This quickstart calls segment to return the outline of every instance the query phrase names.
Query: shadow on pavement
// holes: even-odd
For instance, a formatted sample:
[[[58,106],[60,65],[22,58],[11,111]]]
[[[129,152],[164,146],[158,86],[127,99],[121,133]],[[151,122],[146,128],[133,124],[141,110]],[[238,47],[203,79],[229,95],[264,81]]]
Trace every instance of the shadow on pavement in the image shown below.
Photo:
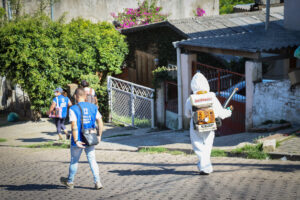
[[[14,191],[45,191],[53,189],[62,189],[66,190],[67,189],[66,187],[62,185],[48,184],[27,184],[23,185],[0,185],[0,188],[4,188],[5,190]],[[90,190],[94,188],[89,187],[75,186],[75,188],[86,189]]]
[[[54,136],[58,135],[56,131],[54,132],[41,132],[42,134],[51,135],[49,136]],[[64,134],[63,131],[62,134]]]
[[[111,173],[116,173],[120,176],[126,176],[135,175],[139,176],[152,175],[164,175],[168,174],[179,175],[199,175],[199,173],[195,171],[177,171],[174,169],[169,169],[161,168],[163,169],[155,170],[117,170],[107,171]]]
[[[19,140],[23,142],[45,142],[54,141],[51,139],[40,138],[42,137],[38,138],[19,138],[15,140]]]
[[[257,169],[267,171],[285,172],[292,172],[300,170],[300,165],[292,164],[288,165],[272,164],[262,164],[248,163],[250,164],[244,163],[212,163],[214,167],[215,166],[229,166],[244,167],[248,167]],[[241,169],[237,169],[235,171],[239,170]],[[249,169],[250,168],[246,169],[249,170]],[[242,168],[241,170],[243,170]],[[218,171],[217,169],[216,171]],[[225,172],[224,170],[223,172]]]
[[[5,188],[6,190],[15,191],[43,191],[51,189],[65,189],[65,187],[61,185],[47,184],[27,184],[23,185],[0,185],[0,188]]]

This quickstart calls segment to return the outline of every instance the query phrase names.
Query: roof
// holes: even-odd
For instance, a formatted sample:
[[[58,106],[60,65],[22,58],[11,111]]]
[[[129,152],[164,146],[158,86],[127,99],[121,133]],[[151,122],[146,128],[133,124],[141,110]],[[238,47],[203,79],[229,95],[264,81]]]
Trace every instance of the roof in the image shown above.
[[[252,12],[247,12],[223,15],[215,16],[207,16],[191,18],[172,20],[120,30],[123,33],[127,33],[150,29],[157,27],[167,26],[171,28],[175,31],[184,36],[184,40],[180,41],[174,41],[175,45],[191,50],[208,52],[213,53],[222,53],[247,57],[256,59],[260,59],[260,53],[267,52],[278,49],[299,46],[300,44],[300,31],[288,31],[283,27],[284,11],[283,5],[280,7],[273,7],[270,11],[270,22],[268,31],[265,31],[265,10]]]
[[[253,53],[260,52],[267,52],[277,50],[283,48],[294,47],[300,45],[300,31],[292,31],[284,29],[282,26],[275,22],[269,24],[268,31],[265,31],[265,27],[263,24],[254,26],[251,32],[246,32],[231,34],[227,34],[215,36],[205,37],[200,37],[195,39],[191,39],[179,42],[178,43],[179,46],[184,47],[188,46],[195,47],[203,47],[213,49],[236,50],[240,51]]]
[[[256,11],[254,12],[248,12],[231,14],[214,16],[206,16],[190,18],[171,20],[145,25],[138,26],[124,29],[121,30],[121,33],[128,34],[128,33],[140,31],[150,29],[157,27],[163,27],[167,26],[169,27],[183,36],[187,39],[190,38],[203,37],[208,36],[240,33],[247,32],[251,32],[251,25],[257,24],[264,23],[265,19],[265,11]],[[283,7],[275,9],[271,9],[270,21],[275,21],[282,20],[284,15],[283,12]]]

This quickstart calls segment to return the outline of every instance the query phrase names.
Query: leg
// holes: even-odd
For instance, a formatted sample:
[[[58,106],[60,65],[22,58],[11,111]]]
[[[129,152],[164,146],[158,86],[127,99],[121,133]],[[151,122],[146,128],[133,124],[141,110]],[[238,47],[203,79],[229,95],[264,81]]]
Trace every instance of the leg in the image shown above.
[[[61,119],[57,118],[55,118],[55,122],[57,130],[57,134],[58,134],[60,140],[62,140],[63,139],[61,133]]]
[[[82,154],[82,149],[77,147],[78,146],[72,146],[72,144],[70,149],[71,153],[71,160],[69,168],[69,172],[68,181],[69,183],[73,183],[75,175],[77,171],[78,166],[78,162],[80,158],[81,152]]]
[[[193,148],[199,160],[198,164],[197,164],[199,171],[202,171],[206,173],[210,173],[213,171],[212,166],[210,160],[210,155],[213,141],[214,137],[214,132],[206,132],[200,133],[192,129],[190,131],[190,136]]]
[[[63,118],[59,120],[61,120],[61,130],[63,130],[66,136],[67,141],[69,138],[70,140],[70,135],[66,129],[65,124],[65,119],[67,118]]]
[[[203,157],[200,168],[202,169],[200,170],[206,173],[210,173],[213,172],[213,168],[211,163],[211,159],[210,159],[212,147],[215,133],[213,132],[215,131],[210,131],[212,132],[206,132],[204,135],[204,136]]]
[[[90,147],[86,147],[85,150],[86,155],[91,169],[93,174],[94,179],[94,183],[96,183],[100,182],[99,170],[98,165],[96,161],[95,154],[95,147],[93,146],[88,146]]]

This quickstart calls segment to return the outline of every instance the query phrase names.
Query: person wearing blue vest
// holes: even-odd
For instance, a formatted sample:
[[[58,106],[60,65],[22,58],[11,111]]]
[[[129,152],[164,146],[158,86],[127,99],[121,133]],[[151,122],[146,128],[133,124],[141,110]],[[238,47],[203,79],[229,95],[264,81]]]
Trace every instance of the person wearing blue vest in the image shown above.
[[[60,107],[61,109],[61,118],[55,118],[55,122],[57,130],[57,134],[58,134],[60,140],[64,139],[63,138],[61,132],[63,130],[66,136],[66,139],[69,139],[69,135],[67,130],[64,124],[67,116],[67,110],[68,106],[72,106],[72,104],[68,97],[64,97],[66,96],[62,95],[63,89],[60,87],[59,87],[54,90],[55,96],[50,107],[49,112],[50,114],[55,108]]]
[[[103,124],[102,117],[98,110],[97,106],[89,102],[85,102],[86,94],[83,88],[78,88],[75,93],[75,97],[78,104],[71,107],[69,111],[69,117],[71,124],[72,129],[71,148],[70,146],[71,152],[71,159],[69,169],[69,173],[68,178],[62,177],[60,179],[61,183],[70,189],[74,189],[74,178],[77,171],[78,166],[78,162],[80,158],[83,149],[84,149],[94,178],[95,189],[99,189],[103,188],[103,187],[100,181],[99,170],[98,165],[96,161],[95,154],[95,146],[86,146],[83,141],[81,130],[81,111],[79,107],[80,106],[82,110],[83,114],[83,125],[85,129],[96,128],[95,122],[98,126],[97,132],[98,138],[99,143],[101,140],[102,132],[103,128]]]

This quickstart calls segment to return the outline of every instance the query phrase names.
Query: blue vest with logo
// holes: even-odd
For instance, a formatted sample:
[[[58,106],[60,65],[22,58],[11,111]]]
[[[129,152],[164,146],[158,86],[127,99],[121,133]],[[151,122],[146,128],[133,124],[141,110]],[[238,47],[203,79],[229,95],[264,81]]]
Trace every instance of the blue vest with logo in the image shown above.
[[[54,102],[57,104],[55,105],[62,108],[62,118],[66,118],[67,114],[67,109],[69,101],[69,98],[62,95],[58,95],[60,96],[54,98],[53,101]],[[57,101],[58,99],[58,103]]]
[[[82,109],[83,115],[83,125],[85,129],[92,128],[96,128],[95,121],[96,123],[96,117],[98,109],[96,105],[86,102],[80,102],[78,103]],[[77,140],[80,141],[84,141],[82,140],[81,127],[81,112],[79,107],[77,106],[79,105],[73,105],[70,109],[75,113],[77,120],[77,127],[78,131]],[[76,145],[74,141],[74,139],[72,136],[71,143],[73,146],[77,146]]]

